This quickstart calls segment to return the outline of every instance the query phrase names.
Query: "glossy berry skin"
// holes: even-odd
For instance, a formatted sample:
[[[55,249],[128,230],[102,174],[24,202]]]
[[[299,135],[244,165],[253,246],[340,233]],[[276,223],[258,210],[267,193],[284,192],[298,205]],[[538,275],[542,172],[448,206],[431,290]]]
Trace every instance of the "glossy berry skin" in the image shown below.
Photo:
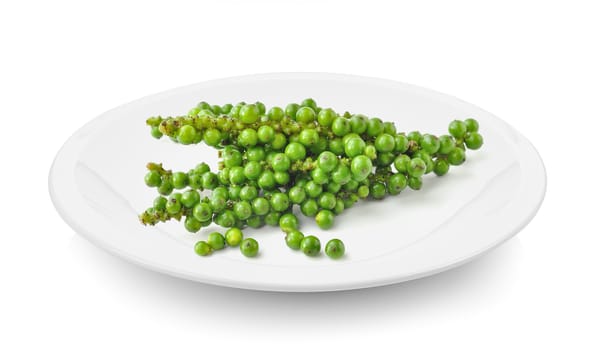
[[[468,148],[472,150],[476,150],[480,148],[483,144],[483,138],[479,133],[475,132],[470,132],[465,139],[465,144]]]
[[[278,121],[282,120],[285,114],[283,109],[279,107],[272,107],[268,112],[267,114],[270,120],[274,121]]]
[[[158,171],[154,170],[147,173],[146,174],[144,180],[147,186],[152,187],[159,187],[162,183],[162,177]]]
[[[232,247],[234,247],[239,246],[243,238],[243,234],[241,230],[240,229],[236,227],[231,227],[233,228],[228,229],[225,234],[225,240],[226,244]]]
[[[412,177],[421,177],[424,173],[425,175],[426,168],[426,164],[422,159],[418,158],[413,158],[407,165],[407,173]]]
[[[308,235],[310,236],[306,236],[301,240],[300,244],[300,248],[306,256],[317,256],[319,253],[321,249],[321,244],[320,240],[316,237],[312,235]]]
[[[429,155],[437,153],[440,148],[440,142],[439,140],[436,136],[428,134],[424,134],[422,138],[420,143],[423,150],[426,151]]]
[[[420,177],[410,177],[408,180],[408,187],[409,187],[413,190],[419,190],[422,188],[423,182],[422,178]]]
[[[218,232],[213,232],[209,234],[207,241],[213,250],[220,250],[224,248],[225,246],[225,238]]]
[[[207,203],[199,203],[194,206],[192,213],[193,217],[194,217],[199,221],[204,222],[210,220],[212,216],[212,210],[209,204]]]
[[[314,183],[321,185],[328,183],[330,179],[328,174],[320,168],[319,167],[314,169],[313,169],[311,173],[311,177]]]
[[[165,210],[166,206],[167,200],[166,198],[162,196],[159,196],[154,199],[153,206],[154,210],[158,211],[162,211]]]
[[[394,164],[394,168],[400,173],[407,173],[408,171],[408,164],[409,164],[411,160],[409,156],[405,154],[401,154],[396,157],[393,163]]]
[[[253,211],[252,207],[250,203],[245,201],[239,201],[235,203],[233,207],[233,211],[237,218],[241,220],[245,220],[249,218],[253,213]]]
[[[333,171],[337,166],[339,164],[339,160],[335,154],[329,151],[325,151],[321,153],[320,153],[317,160],[318,168],[325,172],[325,173],[329,173]]]
[[[336,112],[333,110],[329,108],[325,109],[320,110],[317,116],[318,124],[322,126],[327,127],[332,125],[332,123],[337,116]]]
[[[301,211],[304,215],[308,217],[312,217],[316,215],[318,211],[318,206],[317,202],[313,199],[306,199],[301,205]]]
[[[375,143],[375,147],[377,151],[382,152],[390,152],[394,150],[395,146],[395,140],[393,136],[385,133],[383,133],[376,138]]]
[[[271,208],[275,211],[280,212],[285,210],[289,207],[290,203],[287,195],[279,192],[277,193],[272,194],[270,201]]]
[[[372,118],[368,121],[366,133],[370,136],[377,136],[384,132],[384,126],[382,122],[379,118]]]
[[[334,215],[332,211],[325,209],[321,209],[316,215],[315,220],[318,226],[322,229],[326,230],[332,227],[334,223]]]
[[[464,162],[466,158],[464,150],[460,148],[456,147],[453,151],[449,153],[447,159],[450,164],[455,166],[460,165]]]
[[[455,120],[450,123],[448,128],[449,132],[454,138],[459,139],[463,138],[466,134],[467,130],[466,124],[462,121],[458,120]]]
[[[407,179],[404,175],[400,173],[397,173],[390,176],[387,182],[387,190],[390,195],[395,195],[399,194],[406,186],[407,184]]]
[[[185,125],[180,128],[178,133],[177,140],[182,144],[187,145],[191,144],[194,140],[196,136],[196,131],[194,127],[190,125]]]
[[[185,188],[188,184],[188,175],[182,172],[174,172],[171,177],[172,184],[175,189],[181,189]]]
[[[240,250],[243,255],[247,257],[254,257],[258,254],[259,246],[257,241],[252,238],[245,238],[240,244]]]
[[[326,243],[325,247],[325,251],[326,255],[333,259],[339,259],[344,255],[345,251],[345,247],[343,243],[340,239],[331,239]]]
[[[289,159],[294,162],[295,161],[304,159],[306,155],[306,149],[301,143],[293,142],[287,145],[284,152]]]
[[[363,155],[358,155],[352,159],[350,166],[351,176],[355,181],[361,181],[367,178],[370,173],[372,172],[373,168],[372,161],[367,156]]]
[[[464,121],[468,133],[478,132],[479,128],[479,124],[476,119],[470,118],[469,118]]]
[[[294,250],[299,250],[301,245],[301,241],[303,240],[304,236],[300,231],[296,230],[291,230],[286,234],[285,239],[286,245],[290,248]]]
[[[448,161],[444,159],[438,159],[435,163],[433,171],[438,176],[442,176],[446,174],[449,171],[450,165]]]
[[[296,204],[300,204],[305,200],[307,195],[306,194],[304,188],[298,187],[299,186],[295,186],[290,189],[288,193],[289,199],[292,203]]]
[[[316,116],[314,109],[305,106],[300,108],[299,109],[296,113],[296,117],[295,118],[297,122],[306,124],[311,122],[315,120]]]
[[[184,227],[185,227],[187,231],[194,233],[198,232],[201,228],[203,223],[199,221],[193,217],[187,217],[185,221],[184,222]]]
[[[344,146],[344,151],[346,155],[350,158],[363,154],[366,144],[361,138],[353,137],[355,138],[352,138],[348,139]]]
[[[310,198],[315,198],[319,196],[322,192],[322,186],[312,181],[308,181],[305,185],[304,188],[306,195]]]
[[[262,143],[270,143],[274,140],[275,136],[275,130],[271,127],[267,125],[262,125],[257,131],[258,141]]]
[[[265,215],[269,212],[271,208],[271,204],[270,203],[266,198],[262,197],[258,197],[253,199],[251,204],[252,208],[252,212],[256,215]]]
[[[331,126],[331,129],[334,134],[341,137],[344,136],[350,132],[350,129],[349,120],[343,117],[337,117],[333,122]]]
[[[379,200],[385,198],[387,191],[385,184],[381,183],[382,182],[378,182],[371,185],[370,190],[370,195],[375,199]]]
[[[293,214],[291,213],[286,213],[281,216],[279,220],[279,226],[282,231],[287,232],[298,229],[299,227],[299,221],[297,217]]]
[[[239,115],[240,121],[245,124],[251,124],[256,122],[259,118],[260,112],[258,106],[255,104],[251,104],[243,106],[240,108]]]
[[[272,158],[271,165],[274,170],[274,171],[278,171],[282,172],[286,171],[290,168],[291,162],[290,158],[285,155],[287,154],[282,153],[278,153]]]
[[[328,192],[324,192],[318,197],[318,201],[317,202],[320,208],[325,209],[331,210],[335,207],[337,199],[335,195],[332,193]]]
[[[195,244],[194,249],[195,253],[201,256],[205,256],[209,255],[212,251],[212,249],[208,243],[204,241],[200,241]]]
[[[439,154],[446,155],[453,151],[456,146],[456,144],[453,138],[449,135],[443,135],[442,137],[441,135],[439,139],[440,143],[440,147],[438,151]]]

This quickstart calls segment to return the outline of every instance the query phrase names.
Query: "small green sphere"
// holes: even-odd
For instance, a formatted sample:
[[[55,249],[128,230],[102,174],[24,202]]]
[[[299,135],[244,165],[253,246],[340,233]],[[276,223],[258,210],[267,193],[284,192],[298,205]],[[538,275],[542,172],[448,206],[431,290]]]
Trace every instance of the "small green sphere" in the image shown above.
[[[180,200],[182,205],[187,208],[191,208],[195,205],[200,202],[200,195],[198,191],[196,190],[190,190],[183,192],[183,193]]]
[[[378,136],[375,141],[375,147],[377,151],[382,152],[390,152],[394,150],[395,146],[395,140],[393,136],[386,133],[383,133]]]
[[[308,217],[312,217],[316,215],[318,211],[318,205],[316,201],[312,198],[310,198],[306,200],[300,205],[301,212]]]
[[[162,211],[165,210],[167,202],[167,199],[163,196],[159,196],[155,198],[153,204],[153,208],[158,211]]]
[[[425,134],[422,138],[420,143],[423,150],[427,152],[427,153],[431,155],[437,153],[440,148],[440,143],[439,139],[435,136],[430,134]]]
[[[483,144],[483,138],[479,133],[475,132],[470,132],[465,139],[465,144],[469,149],[476,150],[480,148]]]
[[[201,256],[206,256],[210,254],[212,250],[210,246],[207,242],[203,241],[200,241],[195,244],[194,249],[195,253]]]
[[[470,133],[477,132],[478,132],[479,128],[479,124],[476,120],[472,118],[469,118],[464,121],[464,122],[466,126],[466,131]]]
[[[333,110],[329,108],[325,109],[323,109],[318,113],[317,118],[318,122],[321,126],[328,127],[332,125],[332,123],[337,116],[336,112]]]
[[[298,186],[294,186],[289,189],[288,193],[289,199],[292,203],[296,204],[300,204],[304,201],[306,197],[306,193],[304,189]]]
[[[271,207],[270,203],[266,198],[262,197],[259,197],[252,200],[252,212],[256,215],[261,216],[265,215],[270,212],[270,207]]]
[[[370,195],[375,199],[379,200],[385,198],[387,191],[385,184],[381,182],[376,182],[371,185],[370,190]]]
[[[307,107],[313,109],[314,111],[318,109],[316,102],[311,98],[307,98],[303,100],[300,105],[303,107]]]
[[[450,165],[447,160],[443,159],[438,159],[435,163],[433,171],[438,176],[442,176],[446,174],[449,170]]]
[[[408,180],[408,187],[409,187],[413,190],[420,190],[423,184],[422,178],[420,177],[410,177]]]
[[[262,143],[270,143],[274,140],[275,136],[275,130],[271,127],[267,125],[263,125],[258,128],[257,132],[258,140]]]
[[[182,144],[187,145],[193,143],[194,140],[196,136],[196,130],[193,126],[189,125],[182,125],[184,126],[180,127],[177,135],[177,140]]]
[[[306,256],[317,256],[319,253],[321,249],[321,244],[320,240],[316,237],[312,235],[308,235],[310,236],[306,236],[301,240],[300,244],[300,248]]]
[[[285,211],[289,207],[290,203],[287,194],[279,192],[278,192],[271,194],[270,203],[271,207],[274,211],[279,212]]]
[[[315,113],[314,109],[313,109],[309,107],[300,107],[296,113],[296,117],[295,118],[297,122],[304,124],[306,124],[314,121],[316,117],[316,113]]]
[[[467,130],[466,124],[462,121],[458,120],[455,120],[450,123],[448,128],[449,132],[454,138],[459,139],[463,138],[466,134]]]
[[[339,161],[336,155],[332,152],[328,151],[321,152],[317,159],[318,168],[325,172],[325,173],[329,173],[333,171],[337,166],[339,163]]]
[[[326,255],[333,259],[338,259],[342,257],[344,255],[345,251],[345,247],[343,243],[340,239],[332,239],[326,243],[325,247],[325,251]]]
[[[208,239],[208,243],[214,251],[215,250],[220,250],[224,248],[225,244],[225,239],[223,235],[222,235],[218,232],[213,232],[209,234]]]
[[[259,246],[257,241],[252,238],[245,238],[240,244],[240,250],[243,255],[247,257],[254,257],[258,254]]]
[[[225,241],[229,246],[234,247],[239,246],[243,238],[243,234],[241,230],[240,229],[236,227],[232,227],[227,230],[225,234]]]
[[[267,113],[270,120],[275,121],[280,121],[282,120],[284,116],[284,112],[282,108],[278,107],[272,107]]]
[[[308,147],[312,147],[320,142],[320,137],[318,133],[315,129],[305,129],[303,130],[302,130],[299,136],[299,142],[305,146]]]
[[[358,155],[353,158],[350,165],[350,169],[352,177],[355,181],[361,181],[367,178],[370,173],[371,173],[373,169],[373,165],[371,159],[365,155]]]
[[[315,220],[318,226],[322,229],[326,230],[332,227],[334,223],[334,215],[332,211],[325,209],[321,209],[317,214],[315,218]]]
[[[387,185],[387,190],[390,195],[396,195],[398,194],[406,187],[407,183],[407,179],[404,175],[400,173],[397,173],[392,175],[388,178]]]
[[[284,152],[289,159],[293,162],[298,160],[302,160],[305,158],[306,154],[306,150],[304,146],[300,143],[296,142],[290,142],[286,147]]]
[[[299,105],[295,103],[290,103],[292,104],[288,104],[285,109],[285,115],[293,119],[295,118],[297,112],[300,107]]]
[[[325,209],[331,210],[335,207],[337,199],[335,195],[332,193],[328,192],[324,192],[318,197],[317,204],[318,202],[320,208]]]
[[[279,220],[279,226],[282,231],[287,232],[298,229],[299,227],[299,221],[297,217],[293,214],[291,213],[286,213],[281,216]]]
[[[159,187],[162,183],[162,177],[158,171],[154,170],[147,172],[144,179],[144,180],[147,186],[152,187]]]
[[[439,137],[440,145],[440,147],[438,151],[439,154],[445,155],[451,152],[456,146],[456,144],[453,138],[449,135],[444,135]]]
[[[216,147],[220,143],[222,139],[221,132],[218,130],[214,128],[210,128],[206,130],[205,130],[203,134],[203,139],[206,144],[212,147]]]
[[[288,247],[295,250],[299,250],[301,245],[301,241],[302,241],[304,237],[303,233],[297,230],[292,230],[287,233],[285,237],[285,241]]]
[[[343,117],[337,117],[333,122],[331,126],[331,129],[334,134],[338,136],[344,136],[350,132],[350,129],[349,120]]]
[[[252,207],[250,203],[246,201],[237,201],[233,206],[233,211],[237,218],[241,220],[245,220],[249,218],[253,213],[253,211]]]
[[[188,184],[188,175],[183,172],[173,172],[171,176],[171,180],[174,188],[177,189],[181,189],[185,188]]]
[[[291,159],[284,153],[278,153],[273,156],[271,161],[271,165],[274,171],[282,171],[280,172],[288,171],[291,165]]]
[[[407,165],[407,170],[408,174],[412,177],[420,177],[425,173],[427,166],[426,164],[422,159],[418,158],[414,158],[410,160],[410,161]]]
[[[462,148],[456,147],[453,151],[448,154],[447,159],[450,164],[456,166],[461,164],[465,161],[466,157],[465,152]]]
[[[204,222],[210,220],[212,216],[212,210],[209,204],[207,203],[202,202],[195,205],[192,212],[193,217],[202,222]]]
[[[202,227],[202,222],[199,221],[192,216],[188,216],[184,222],[184,227],[185,227],[187,231],[194,233],[198,232]]]
[[[241,107],[239,113],[239,117],[241,122],[245,124],[251,124],[257,122],[259,118],[260,112],[258,106],[255,104],[249,104]]]

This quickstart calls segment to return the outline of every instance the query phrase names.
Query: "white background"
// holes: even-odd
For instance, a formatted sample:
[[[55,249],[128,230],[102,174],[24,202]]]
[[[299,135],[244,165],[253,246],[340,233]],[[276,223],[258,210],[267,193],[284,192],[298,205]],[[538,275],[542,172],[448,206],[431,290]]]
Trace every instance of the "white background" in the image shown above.
[[[605,348],[604,334],[606,312],[604,202],[604,121],[606,117],[606,14],[597,1],[437,1],[411,2],[251,1],[193,2],[59,1],[4,1],[0,6],[1,185],[0,274],[0,348],[210,348],[225,347],[283,349],[393,345],[402,348],[510,349],[515,348]],[[100,250],[78,236],[59,217],[48,198],[47,172],[59,147],[80,126],[106,110],[142,96],[183,85],[220,77],[278,71],[322,71],[382,77],[420,85],[457,96],[500,116],[530,139],[543,157],[548,173],[547,197],[537,216],[518,236],[486,256],[460,268],[429,278],[392,286],[348,292],[316,294],[286,294],[254,292],[208,286],[164,276],[135,267]]]

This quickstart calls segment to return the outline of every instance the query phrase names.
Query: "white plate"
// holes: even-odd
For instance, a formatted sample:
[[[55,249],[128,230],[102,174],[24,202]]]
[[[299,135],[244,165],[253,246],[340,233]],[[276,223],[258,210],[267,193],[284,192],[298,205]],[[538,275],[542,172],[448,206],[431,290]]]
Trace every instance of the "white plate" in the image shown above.
[[[201,282],[241,288],[280,291],[327,291],[353,289],[396,283],[429,275],[463,264],[499,245],[522,229],[537,212],[545,193],[546,175],[541,159],[529,141],[500,119],[476,107],[453,97],[418,87],[381,79],[321,73],[281,73],[247,76],[211,81],[172,90],[138,100],[104,113],[77,131],[59,151],[49,175],[50,194],[59,213],[72,228],[99,246],[116,255],[155,271]],[[400,195],[381,201],[359,203],[336,218],[336,226],[328,231],[320,231],[311,219],[302,217],[302,232],[319,236],[323,243],[336,236],[345,242],[347,254],[342,260],[334,261],[325,256],[310,258],[285,246],[282,233],[276,228],[246,229],[245,234],[259,240],[261,254],[255,259],[244,258],[237,249],[225,249],[205,258],[193,253],[193,244],[215,230],[225,231],[213,225],[195,234],[188,233],[178,221],[144,228],[138,221],[137,214],[149,206],[158,193],[144,185],[145,164],[150,161],[161,162],[168,168],[186,170],[202,160],[216,166],[217,152],[204,145],[184,146],[151,138],[145,119],[152,115],[181,115],[202,99],[218,104],[260,100],[272,107],[311,96],[322,106],[330,106],[339,112],[350,111],[394,121],[400,131],[418,130],[444,135],[451,119],[473,117],[479,121],[485,144],[480,151],[469,151],[467,162],[440,179],[429,174],[421,191],[407,190]]]

